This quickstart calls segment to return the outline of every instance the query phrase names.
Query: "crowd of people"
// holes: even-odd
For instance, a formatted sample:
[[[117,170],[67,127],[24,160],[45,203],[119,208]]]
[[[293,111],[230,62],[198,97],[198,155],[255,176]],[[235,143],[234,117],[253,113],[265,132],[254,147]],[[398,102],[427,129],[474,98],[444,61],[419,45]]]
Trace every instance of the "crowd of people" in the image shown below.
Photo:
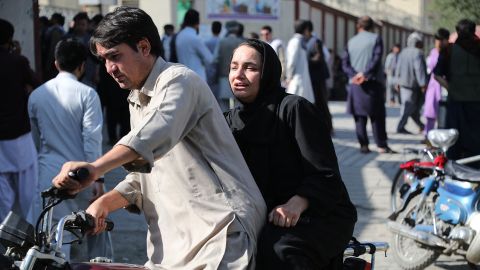
[[[64,31],[64,17],[56,12],[49,18],[40,18],[44,23],[41,33],[42,79],[36,77],[26,58],[12,51],[14,27],[0,18],[0,58],[4,63],[0,75],[9,90],[2,102],[0,148],[0,221],[12,210],[31,221],[41,210],[39,192],[53,183],[56,187],[80,194],[76,200],[62,205],[54,219],[79,208],[85,208],[95,219],[95,230],[88,240],[90,257],[113,257],[109,234],[97,234],[105,230],[105,220],[111,212],[121,208],[145,214],[149,235],[147,239],[148,267],[176,269],[342,269],[343,251],[352,235],[357,216],[342,179],[331,137],[334,132],[328,101],[334,87],[347,88],[347,110],[353,117],[361,153],[370,153],[366,125],[370,118],[375,142],[380,153],[396,153],[389,147],[385,124],[387,105],[401,104],[401,115],[397,128],[397,133],[411,133],[404,128],[410,117],[424,134],[435,127],[443,85],[449,92],[446,126],[460,129],[460,141],[450,152],[453,158],[480,153],[480,125],[471,126],[480,107],[476,92],[480,85],[480,46],[473,21],[463,20],[457,24],[458,41],[448,43],[450,33],[444,28],[437,30],[435,47],[425,62],[421,35],[415,31],[408,38],[406,49],[396,44],[383,65],[383,40],[374,31],[374,21],[366,15],[357,20],[357,34],[349,40],[342,57],[333,54],[314,33],[311,20],[296,20],[294,34],[287,44],[274,37],[272,27],[266,25],[250,38],[243,37],[244,26],[237,21],[213,22],[211,39],[203,40],[199,37],[200,13],[192,8],[186,12],[180,31],[176,32],[172,24],[165,25],[162,38],[150,15],[137,8],[119,7],[103,17],[99,15],[90,19],[84,11],[77,14],[69,31]],[[104,190],[103,175],[122,165],[129,173],[112,191]],[[67,173],[84,167],[91,173],[84,182],[73,181]],[[102,155],[103,112],[105,112],[110,150]],[[427,122],[422,124],[420,117],[422,104]]]

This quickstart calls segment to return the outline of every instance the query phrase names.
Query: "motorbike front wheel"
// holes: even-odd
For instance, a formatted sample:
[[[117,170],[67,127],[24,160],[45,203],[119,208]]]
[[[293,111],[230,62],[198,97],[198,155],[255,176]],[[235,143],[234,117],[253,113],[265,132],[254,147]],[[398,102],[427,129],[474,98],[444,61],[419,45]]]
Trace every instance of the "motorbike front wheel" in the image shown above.
[[[419,270],[425,268],[436,260],[439,256],[440,252],[419,243],[412,239],[397,234],[393,234],[392,247],[394,258],[398,265],[407,270]],[[415,211],[422,195],[418,194],[410,200],[405,210],[397,218],[396,222],[400,222],[402,224],[413,228],[412,219],[416,225],[433,226],[432,219],[433,209],[431,209],[431,196],[417,212]]]

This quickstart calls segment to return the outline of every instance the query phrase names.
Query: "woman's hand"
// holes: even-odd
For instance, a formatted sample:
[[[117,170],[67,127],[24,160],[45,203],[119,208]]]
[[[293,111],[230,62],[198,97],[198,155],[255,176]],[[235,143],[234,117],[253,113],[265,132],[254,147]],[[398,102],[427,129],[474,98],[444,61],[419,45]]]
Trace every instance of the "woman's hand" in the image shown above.
[[[269,222],[271,222],[275,225],[281,227],[287,227],[287,228],[296,226],[297,223],[301,215],[308,207],[308,201],[306,198],[296,195],[290,198],[288,202],[282,205],[275,207],[269,214]]]
[[[96,168],[89,163],[85,162],[76,162],[70,161],[72,162],[67,162],[63,165],[61,170],[59,174],[52,180],[54,186],[60,189],[64,189],[68,190],[70,194],[75,194],[79,192],[90,185],[94,180],[98,178],[98,173],[96,172]],[[87,178],[80,181],[73,179],[68,176],[69,172],[76,171],[81,168],[84,168],[88,170],[89,174]]]
[[[108,210],[109,208],[106,204],[105,200],[103,199],[104,197],[96,200],[87,208],[86,212],[95,218],[95,227],[91,233],[93,234],[97,234],[102,232],[105,231],[107,225],[106,224],[105,220],[109,214]]]

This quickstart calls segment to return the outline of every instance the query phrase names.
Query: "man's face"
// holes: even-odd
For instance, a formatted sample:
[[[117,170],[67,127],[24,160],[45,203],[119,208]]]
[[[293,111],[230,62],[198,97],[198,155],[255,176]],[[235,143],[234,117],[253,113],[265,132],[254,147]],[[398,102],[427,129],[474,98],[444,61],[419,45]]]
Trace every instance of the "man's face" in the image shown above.
[[[269,42],[272,40],[272,36],[271,32],[270,32],[267,30],[266,29],[262,29],[260,32],[260,37],[262,41]]]
[[[148,52],[145,51],[144,45],[145,41],[149,45],[148,41],[142,40],[137,43],[137,51],[133,50],[131,47],[124,43],[122,43],[111,48],[105,48],[97,43],[96,46],[98,56],[104,60],[107,71],[123,89],[140,89],[143,85],[151,69],[148,65],[148,56],[151,54],[148,46]]]
[[[85,19],[79,19],[74,22],[74,28],[76,33],[80,35],[87,33],[89,26],[89,22]]]

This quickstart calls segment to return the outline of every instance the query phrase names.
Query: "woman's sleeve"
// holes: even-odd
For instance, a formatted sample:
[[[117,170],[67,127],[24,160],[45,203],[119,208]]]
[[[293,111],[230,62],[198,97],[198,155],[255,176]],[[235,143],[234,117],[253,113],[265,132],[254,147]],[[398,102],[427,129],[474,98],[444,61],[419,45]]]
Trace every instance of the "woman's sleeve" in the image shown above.
[[[302,184],[297,190],[297,194],[308,199],[309,203],[309,208],[315,208],[314,211],[322,213],[327,213],[336,205],[338,200],[344,196],[340,196],[343,191],[343,185],[338,167],[337,158],[327,125],[325,117],[315,106],[306,100],[300,99],[292,108],[289,118],[289,123],[294,131],[294,135],[301,154],[303,174]]]

